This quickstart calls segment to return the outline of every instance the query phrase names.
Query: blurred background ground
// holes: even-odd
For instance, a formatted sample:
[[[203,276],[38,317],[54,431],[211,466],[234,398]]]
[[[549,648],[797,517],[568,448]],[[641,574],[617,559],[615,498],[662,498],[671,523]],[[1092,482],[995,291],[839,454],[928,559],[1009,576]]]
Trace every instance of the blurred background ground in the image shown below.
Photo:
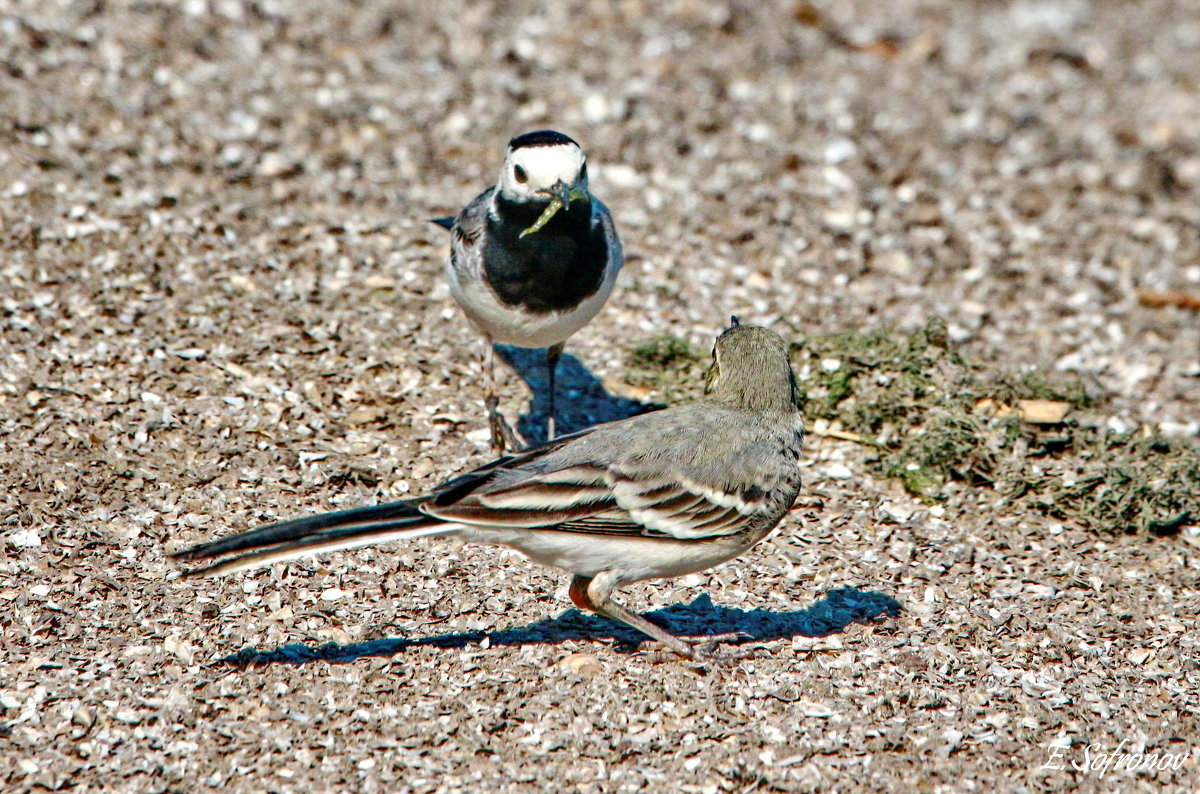
[[[957,350],[992,369],[1070,374],[1094,390],[1106,427],[1195,438],[1200,390],[1200,320],[1194,311],[1140,305],[1138,290],[1200,292],[1200,9],[1195,2],[780,2],[456,3],[8,1],[0,5],[0,538],[0,780],[6,790],[243,791],[502,791],[1193,790],[1198,750],[1181,770],[1133,774],[1071,768],[1104,751],[1185,752],[1199,743],[1195,617],[1200,608],[1195,522],[1164,539],[1062,521],[1006,500],[992,488],[957,482],[936,501],[918,501],[869,465],[863,445],[813,436],[805,462],[807,492],[779,533],[736,564],[682,580],[631,588],[626,601],[688,632],[747,630],[752,658],[700,669],[635,653],[636,638],[567,609],[566,577],[493,550],[425,543],[356,552],[215,581],[175,581],[164,550],[280,517],[404,496],[485,458],[478,345],[440,281],[446,237],[425,219],[454,212],[493,179],[509,136],[548,125],[572,134],[588,149],[594,191],[614,210],[629,258],[618,292],[598,319],[570,342],[576,427],[616,400],[648,402],[674,397],[629,373],[628,358],[641,341],[664,333],[706,349],[731,313],[793,336],[920,329],[938,314]],[[528,414],[529,390],[512,374],[505,411]],[[218,662],[245,647],[246,669]]]

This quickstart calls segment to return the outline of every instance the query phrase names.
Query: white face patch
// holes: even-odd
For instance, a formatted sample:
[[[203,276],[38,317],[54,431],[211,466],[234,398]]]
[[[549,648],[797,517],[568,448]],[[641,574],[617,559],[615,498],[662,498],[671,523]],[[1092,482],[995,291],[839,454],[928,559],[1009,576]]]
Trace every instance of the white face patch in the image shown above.
[[[585,157],[579,146],[573,143],[559,144],[524,147],[508,151],[499,180],[499,188],[506,197],[517,200],[529,200],[541,197],[538,192],[548,190],[558,182],[587,191],[587,177],[584,171]]]

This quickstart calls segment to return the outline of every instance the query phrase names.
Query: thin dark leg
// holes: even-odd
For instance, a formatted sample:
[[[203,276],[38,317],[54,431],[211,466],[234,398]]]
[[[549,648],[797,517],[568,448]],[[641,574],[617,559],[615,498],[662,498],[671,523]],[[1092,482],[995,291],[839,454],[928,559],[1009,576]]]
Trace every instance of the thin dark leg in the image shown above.
[[[547,349],[546,359],[548,371],[548,407],[547,430],[547,441],[553,440],[556,436],[556,402],[555,398],[556,386],[556,371],[563,352],[564,345],[560,343]]]
[[[514,432],[499,411],[499,402],[497,384],[495,373],[495,348],[491,339],[487,337],[486,342],[488,350],[487,375],[487,391],[485,395],[485,406],[487,411],[489,427],[491,432],[491,444],[494,454],[499,455],[504,454],[506,447],[515,451],[519,448]]]

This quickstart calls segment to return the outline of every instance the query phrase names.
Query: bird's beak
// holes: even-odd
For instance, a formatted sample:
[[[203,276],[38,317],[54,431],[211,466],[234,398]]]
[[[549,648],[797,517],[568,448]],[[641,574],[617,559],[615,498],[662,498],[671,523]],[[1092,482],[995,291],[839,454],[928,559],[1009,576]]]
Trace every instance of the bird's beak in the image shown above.
[[[572,199],[572,188],[561,180],[558,180],[552,188],[553,198],[557,198],[563,207],[568,207]]]
[[[557,212],[566,207],[574,200],[583,199],[588,197],[587,191],[576,185],[569,185],[559,179],[552,187],[542,192],[551,198],[545,210],[535,223],[521,232],[520,237],[537,232],[549,222]]]
[[[587,191],[575,184],[568,185],[560,179],[552,187],[548,192],[553,199],[557,199],[563,207],[569,207],[570,203],[575,200],[584,199],[588,197]]]

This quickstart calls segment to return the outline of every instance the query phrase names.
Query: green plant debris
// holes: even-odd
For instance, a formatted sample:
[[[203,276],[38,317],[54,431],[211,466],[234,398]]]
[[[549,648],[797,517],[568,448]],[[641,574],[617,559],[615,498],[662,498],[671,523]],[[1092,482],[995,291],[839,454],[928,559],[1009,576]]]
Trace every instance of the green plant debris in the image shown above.
[[[887,455],[883,463],[885,474],[898,478],[907,490],[914,495],[927,498],[936,496],[949,478],[974,484],[989,484],[994,482],[997,465],[996,455],[990,451],[984,427],[972,417],[958,412],[940,412],[912,432],[904,436],[898,447]]]
[[[1089,528],[1170,534],[1186,524],[1200,520],[1200,447],[1150,432],[1138,438],[1108,433],[1103,436],[1092,430],[1093,437],[1077,439],[1085,450],[1073,466],[1069,462],[1058,476],[1045,478],[1033,499],[1035,506],[1051,516],[1076,522]]]
[[[700,386],[703,366],[706,358],[698,348],[686,340],[668,335],[660,335],[640,342],[627,357],[624,380],[631,385],[658,390],[668,399],[676,399],[697,392]]]
[[[919,423],[930,408],[938,406],[951,391],[939,386],[938,378],[954,371],[963,377],[969,372],[950,344],[942,320],[936,319],[920,330],[901,339],[880,330],[864,334],[848,332],[810,337],[800,347],[799,377],[805,392],[804,407],[810,419],[819,418],[838,423],[844,429],[864,435],[878,434],[891,427]]]
[[[947,482],[994,488],[1036,510],[1098,530],[1168,532],[1200,519],[1200,447],[1147,430],[1136,440],[1107,433],[1068,414],[1062,423],[1050,426],[1030,424],[1012,413],[984,417],[976,408],[985,400],[1010,407],[1021,400],[1064,401],[1077,411],[1096,407],[1100,400],[1080,379],[1054,376],[1035,369],[1012,372],[987,372],[982,366],[964,359],[949,340],[944,323],[936,317],[924,328],[905,336],[879,331],[813,335],[794,347],[794,358],[807,421],[824,420],[832,428],[864,436],[880,448],[866,450],[869,465],[879,474],[897,479],[907,491],[927,501],[945,498]]]
[[[1028,370],[1019,373],[1011,372],[1001,373],[986,378],[983,388],[989,397],[1010,405],[1020,400],[1039,399],[1065,402],[1077,409],[1086,409],[1095,406],[1095,400],[1082,380],[1069,378],[1050,379],[1040,370]]]

